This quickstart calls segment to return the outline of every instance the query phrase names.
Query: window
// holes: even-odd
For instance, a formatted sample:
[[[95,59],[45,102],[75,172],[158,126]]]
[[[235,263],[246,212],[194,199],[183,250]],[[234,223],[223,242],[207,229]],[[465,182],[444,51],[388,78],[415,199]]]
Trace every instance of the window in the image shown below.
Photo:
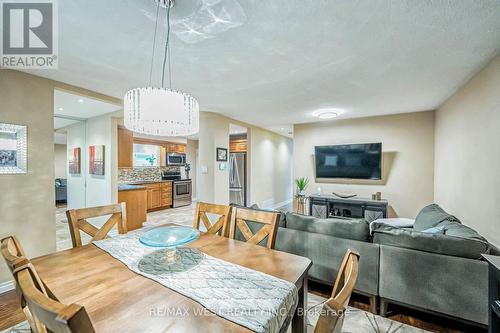
[[[133,144],[133,167],[160,166],[160,146],[155,145],[141,144]]]

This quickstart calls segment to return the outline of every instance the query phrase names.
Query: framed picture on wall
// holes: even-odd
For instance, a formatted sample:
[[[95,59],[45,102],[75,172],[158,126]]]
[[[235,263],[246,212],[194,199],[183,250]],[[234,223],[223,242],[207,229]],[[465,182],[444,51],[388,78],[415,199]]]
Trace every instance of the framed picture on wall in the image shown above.
[[[89,173],[95,175],[104,175],[105,173],[105,146],[103,145],[92,145],[94,146],[89,146]]]
[[[23,125],[0,123],[0,174],[23,174],[27,172],[27,127]]]
[[[81,166],[80,162],[81,148],[76,148],[70,149],[68,154],[69,170],[69,174],[80,174],[81,172]]]
[[[221,162],[227,162],[228,158],[227,149],[225,148],[218,148],[220,147],[216,148],[216,161]]]

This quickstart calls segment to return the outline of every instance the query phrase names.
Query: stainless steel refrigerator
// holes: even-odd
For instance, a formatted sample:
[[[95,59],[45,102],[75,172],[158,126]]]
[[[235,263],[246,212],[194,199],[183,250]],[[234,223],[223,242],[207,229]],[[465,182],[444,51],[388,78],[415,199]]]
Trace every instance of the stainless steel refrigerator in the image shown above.
[[[239,205],[246,206],[246,153],[229,153],[229,179],[230,203]]]

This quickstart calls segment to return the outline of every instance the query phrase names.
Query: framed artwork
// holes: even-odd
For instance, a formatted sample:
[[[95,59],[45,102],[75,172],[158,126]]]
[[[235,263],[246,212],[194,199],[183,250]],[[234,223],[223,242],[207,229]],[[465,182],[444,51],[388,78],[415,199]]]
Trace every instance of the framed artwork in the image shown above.
[[[89,146],[89,173],[95,175],[104,175],[105,173],[105,146],[103,145],[96,145],[92,146]]]
[[[27,127],[23,125],[0,123],[0,174],[22,174],[27,173]]]
[[[79,148],[74,148],[70,150],[68,154],[69,168],[69,174],[80,174],[81,172],[81,167],[80,162],[81,148],[77,147]]]
[[[227,162],[228,158],[227,149],[225,148],[216,148],[216,161],[221,162]]]

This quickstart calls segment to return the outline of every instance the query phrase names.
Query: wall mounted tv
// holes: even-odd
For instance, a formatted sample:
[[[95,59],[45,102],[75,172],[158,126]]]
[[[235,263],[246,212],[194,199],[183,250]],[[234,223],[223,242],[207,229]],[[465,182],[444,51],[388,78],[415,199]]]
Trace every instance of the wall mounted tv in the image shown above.
[[[368,144],[351,144],[341,145],[319,146],[315,147],[316,178],[337,178],[358,179],[381,180],[382,150],[382,143],[370,143]]]

